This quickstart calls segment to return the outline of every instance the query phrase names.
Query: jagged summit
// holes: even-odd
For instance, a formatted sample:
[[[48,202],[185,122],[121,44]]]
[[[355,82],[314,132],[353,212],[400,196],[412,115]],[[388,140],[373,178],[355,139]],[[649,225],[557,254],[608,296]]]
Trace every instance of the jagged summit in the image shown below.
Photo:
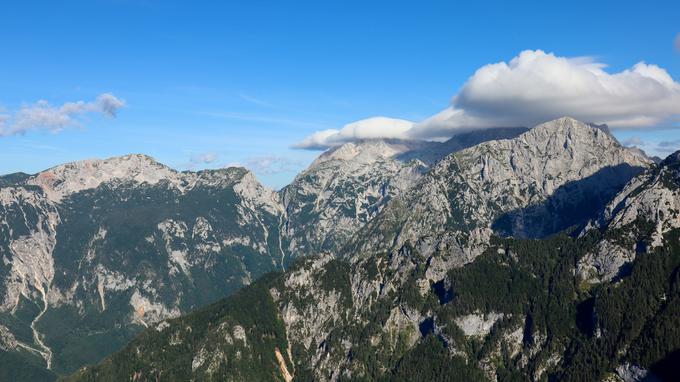
[[[156,378],[212,380],[228,376],[242,380],[291,379],[330,381],[346,379],[385,380],[434,380],[443,375],[452,380],[506,380],[509,376],[533,380],[598,381],[629,380],[656,372],[658,359],[677,353],[677,291],[679,204],[678,152],[658,166],[638,151],[625,148],[600,127],[561,117],[511,138],[493,140],[454,152],[427,168],[410,187],[395,193],[391,184],[403,177],[388,170],[405,168],[388,142],[352,143],[329,153],[338,156],[311,167],[283,191],[288,214],[283,228],[293,250],[316,255],[300,260],[285,272],[258,280],[237,294],[190,316],[159,322],[122,351],[93,368],[81,369],[72,380]],[[633,177],[626,190],[613,200],[607,228],[586,238],[551,235],[586,221],[601,208]],[[587,288],[590,274],[614,269],[632,260],[632,274],[597,288]],[[651,231],[664,245],[654,246],[654,256],[635,256],[635,251],[647,251],[645,235]],[[345,259],[335,259],[337,244],[348,240],[347,233],[353,233]],[[361,154],[365,148],[374,162],[362,162]],[[641,218],[665,223],[635,225]],[[360,213],[380,210],[371,220]]]
[[[132,154],[110,157],[105,159],[95,158],[80,160],[61,164],[48,169],[42,172],[53,171],[64,171],[68,169],[80,169],[100,167],[104,170],[114,166],[122,166],[126,169],[139,169],[151,167],[163,166],[163,165],[150,156],[142,153],[132,153]]]
[[[652,163],[646,156],[637,151],[623,147],[615,138],[599,128],[569,117],[564,117],[541,124],[512,139],[485,142],[450,156],[447,160],[466,161],[473,166],[473,172],[479,170],[480,181],[496,182],[508,180],[508,177],[521,177],[525,185],[519,184],[521,188],[531,185],[546,193],[550,193],[562,184],[591,175],[604,166],[613,166],[625,163],[635,167],[647,167]]]
[[[584,279],[592,282],[609,280],[616,276],[624,265],[632,261],[645,245],[650,248],[662,246],[664,235],[669,231],[680,227],[680,150],[670,155],[659,164],[633,179],[609,202],[598,217],[592,220],[580,235],[584,235],[593,229],[616,231],[624,230],[630,233],[626,241],[605,238],[599,243],[596,251],[590,254],[579,265],[579,269]],[[621,245],[626,242],[638,243],[634,245]],[[640,243],[646,244],[641,248]]]
[[[2,178],[7,184],[0,183],[0,277],[0,362],[7,350],[19,354],[27,351],[36,364],[63,374],[70,373],[83,364],[95,362],[110,353],[112,345],[131,339],[142,327],[207,304],[249,283],[263,274],[283,267],[288,260],[282,251],[280,229],[283,211],[278,194],[260,184],[253,173],[243,168],[179,172],[157,162],[148,156],[135,154],[112,158],[84,160],[57,166],[32,176],[17,174]],[[8,332],[17,338],[10,347],[3,344]],[[18,325],[5,326],[9,318]],[[82,352],[82,343],[87,343],[88,351]],[[68,354],[79,354],[77,361]]]
[[[571,118],[565,117],[539,125],[530,130],[525,128],[492,128],[461,133],[442,143],[436,142],[375,139],[348,143],[325,152],[283,190],[283,200],[288,213],[286,226],[290,252],[317,253],[321,251],[337,251],[340,245],[381,211],[388,201],[412,189],[426,173],[426,179],[441,175],[443,182],[453,181],[464,170],[451,168],[452,162],[465,162],[472,182],[480,182],[475,193],[492,191],[497,203],[501,204],[504,197],[518,193],[518,206],[536,202],[567,182],[591,175],[605,164],[633,163],[632,167],[646,166],[648,161],[641,155],[621,147],[615,139],[599,127],[594,127]],[[487,190],[482,187],[485,182],[498,183],[497,190]],[[499,186],[504,182],[511,182],[514,188],[507,190]],[[422,200],[413,200],[415,210],[420,209]],[[427,185],[435,188],[431,190],[435,195],[442,190],[439,186]],[[480,201],[477,209],[484,211],[486,201]],[[444,215],[437,213],[430,221],[439,220]],[[477,180],[473,177],[481,173],[485,178]],[[432,201],[435,206],[442,201]]]
[[[360,141],[346,143],[340,146],[334,147],[320,155],[309,167],[312,168],[324,162],[332,160],[347,161],[352,161],[364,163],[369,163],[374,162],[379,159],[394,158],[400,155],[417,150],[422,150],[435,147],[439,143],[416,140],[380,139],[365,139]]]
[[[583,122],[571,117],[562,117],[557,119],[545,122],[534,127],[524,134],[535,135],[538,137],[555,136],[569,138],[575,135],[592,135],[598,137],[603,133],[608,138],[615,141],[616,140],[611,134],[607,126]]]
[[[618,143],[611,133],[607,125],[582,122],[574,118],[565,116],[536,126],[531,129],[523,127],[510,127],[488,128],[462,132],[443,142],[435,142],[419,140],[387,139],[365,139],[347,143],[330,149],[319,156],[308,168],[312,169],[325,162],[333,160],[362,163],[372,163],[380,159],[389,158],[394,158],[401,161],[418,160],[426,164],[430,165],[452,153],[466,149],[485,142],[512,139],[531,130],[536,130],[532,135],[537,139],[543,139],[549,137],[567,137],[567,144],[571,143],[570,138],[576,140],[590,133],[601,134]]]
[[[406,190],[427,171],[427,166],[418,160],[404,161],[399,156],[430,144],[422,141],[408,141],[372,139],[343,144],[324,153],[294,179],[292,183],[284,188],[281,193],[287,213],[286,235],[289,239],[289,251],[294,253],[313,254],[322,251],[335,252],[342,243],[381,209],[385,201]]]
[[[427,354],[419,349],[434,333],[452,348],[444,354],[458,354],[465,337],[481,338],[496,331],[528,360],[544,338],[541,327],[525,324],[539,309],[530,313],[485,299],[465,311],[446,308],[468,290],[452,278],[457,271],[473,273],[476,264],[499,260],[498,267],[469,279],[475,290],[495,275],[501,282],[491,292],[508,289],[506,270],[527,271],[523,265],[538,266],[518,282],[541,283],[530,290],[543,291],[544,264],[563,259],[569,276],[617,269],[617,247],[605,245],[577,267],[569,252],[549,254],[542,246],[554,239],[550,235],[586,223],[617,194],[603,227],[628,228],[627,222],[640,216],[659,217],[661,234],[675,227],[677,204],[678,152],[657,167],[638,150],[623,148],[605,128],[565,117],[533,127],[485,129],[458,134],[445,143],[373,139],[353,142],[328,150],[279,194],[261,185],[253,173],[243,168],[178,172],[142,154],[64,164],[31,176],[17,174],[0,178],[0,205],[0,248],[5,266],[0,272],[1,288],[0,314],[22,313],[25,301],[44,310],[22,319],[20,331],[0,321],[0,338],[18,351],[10,335],[50,362],[58,373],[68,373],[87,363],[94,364],[113,350],[93,345],[87,359],[72,360],[69,355],[92,344],[94,330],[106,338],[121,338],[114,327],[100,324],[114,321],[127,331],[124,341],[146,326],[157,339],[129,353],[139,361],[183,354],[182,380],[221,370],[224,360],[264,360],[267,376],[272,376],[268,362],[304,377],[305,368],[322,380],[346,366],[353,373],[361,373],[361,354],[379,353],[392,347]],[[255,295],[242,295],[230,319],[217,312],[212,323],[193,328],[207,328],[206,341],[193,342],[183,336],[202,336],[201,330],[186,331],[182,320],[166,320],[214,301],[275,269],[287,270]],[[274,333],[257,321],[256,331],[240,312],[266,304],[267,322],[277,322],[277,342],[261,346]],[[136,369],[119,379],[154,377],[151,369]],[[623,184],[646,168],[652,169],[635,180],[622,194]],[[635,246],[623,243],[629,262]],[[557,247],[570,243],[560,234],[554,243]],[[540,256],[522,252],[527,242]],[[176,354],[176,342],[191,344]],[[547,349],[542,359],[551,359],[554,348]],[[363,333],[365,322],[377,323]],[[293,265],[294,258],[311,255]],[[166,373],[165,365],[151,367]],[[515,250],[505,246],[518,240]],[[253,370],[243,363],[237,370]],[[535,302],[536,292],[525,297]],[[211,347],[218,338],[221,347]]]
[[[397,250],[409,244],[426,257],[440,253],[431,263],[433,280],[440,276],[440,269],[468,262],[482,252],[493,234],[526,237],[542,237],[557,232],[574,224],[583,224],[632,177],[651,165],[651,160],[639,153],[621,146],[614,138],[602,130],[568,117],[564,117],[541,124],[514,138],[488,141],[449,155],[440,161],[408,192],[385,208],[366,228],[364,235],[357,235],[360,239],[358,247],[351,247],[351,253],[374,253],[386,250]],[[438,265],[439,260],[447,263]]]
[[[39,173],[26,180],[27,184],[40,186],[49,198],[55,201],[59,201],[65,196],[87,189],[95,188],[104,183],[115,180],[126,180],[143,183],[155,184],[164,179],[177,180],[177,171],[159,163],[149,156],[141,154],[132,154],[123,156],[104,159],[92,159],[62,164]]]
[[[238,181],[251,172],[245,168],[235,167],[214,170],[190,171],[178,171],[157,161],[150,156],[143,154],[130,154],[104,159],[89,159],[67,163],[53,167],[22,180],[24,184],[40,186],[48,197],[55,202],[61,201],[64,197],[84,190],[96,188],[102,184],[112,182],[131,183],[155,185],[161,182],[166,182],[173,187],[182,191],[193,187],[197,184],[222,185]]]
[[[673,166],[677,166],[680,162],[680,150],[671,154],[663,160],[660,162],[660,166],[664,167],[665,166],[669,167]]]
[[[366,139],[350,142],[331,148],[320,155],[309,167],[310,169],[330,160],[349,161],[364,163],[372,163],[379,159],[392,158],[404,162],[412,160],[418,160],[429,166],[451,153],[465,149],[487,141],[514,138],[528,130],[524,127],[501,127],[499,128],[488,128],[462,132],[443,142],[432,141],[384,138]]]

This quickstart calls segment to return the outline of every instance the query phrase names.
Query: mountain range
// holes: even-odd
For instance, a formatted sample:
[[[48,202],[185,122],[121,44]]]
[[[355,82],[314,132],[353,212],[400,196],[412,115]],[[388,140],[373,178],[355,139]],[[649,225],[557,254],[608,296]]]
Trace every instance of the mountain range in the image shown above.
[[[12,174],[0,178],[0,379],[65,380],[281,380],[285,381],[394,380],[571,380],[628,381],[672,378],[680,347],[680,272],[680,154],[657,163],[639,150],[623,147],[606,128],[565,117],[533,127],[488,129],[460,134],[445,142],[370,140],[347,143],[326,151],[278,193],[260,185],[250,171],[240,168],[179,173],[142,154],[65,164],[34,175]]]

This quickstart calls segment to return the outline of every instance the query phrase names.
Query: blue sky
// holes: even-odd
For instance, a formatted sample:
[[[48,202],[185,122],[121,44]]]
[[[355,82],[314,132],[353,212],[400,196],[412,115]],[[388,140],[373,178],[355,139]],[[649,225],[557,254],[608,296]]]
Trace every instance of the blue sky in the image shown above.
[[[337,129],[350,122],[378,115],[421,121],[448,107],[452,98],[477,69],[490,63],[510,60],[524,50],[539,49],[566,57],[586,56],[608,65],[607,72],[620,72],[642,61],[664,68],[676,82],[680,79],[680,53],[673,44],[680,31],[680,1],[606,1],[532,2],[380,2],[354,1],[330,2],[310,1],[234,2],[102,0],[98,1],[27,1],[4,3],[0,17],[0,110],[9,115],[42,99],[55,106],[77,101],[93,102],[100,94],[111,93],[127,104],[111,119],[92,112],[79,117],[77,125],[56,132],[35,129],[18,135],[0,136],[0,174],[21,171],[32,173],[66,161],[141,152],[177,169],[216,167],[237,163],[251,167],[262,181],[273,187],[283,186],[320,152],[289,148],[317,130]],[[667,123],[652,128],[615,130],[621,141],[663,143],[664,150],[680,149],[677,123]]]

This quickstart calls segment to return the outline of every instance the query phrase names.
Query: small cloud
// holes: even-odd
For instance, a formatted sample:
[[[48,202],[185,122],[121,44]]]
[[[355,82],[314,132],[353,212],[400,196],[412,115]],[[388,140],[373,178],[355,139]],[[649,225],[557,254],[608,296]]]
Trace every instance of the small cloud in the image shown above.
[[[650,150],[653,154],[659,157],[663,158],[679,150],[680,150],[680,139],[670,140],[662,141],[658,142],[655,147]]]
[[[192,154],[189,158],[188,162],[182,164],[180,167],[185,168],[189,170],[195,170],[201,168],[205,168],[206,166],[215,162],[219,159],[219,154],[212,152],[204,152],[200,153]]]
[[[41,100],[31,105],[24,105],[19,110],[0,115],[0,136],[5,136],[21,134],[33,130],[46,130],[55,133],[69,127],[79,126],[84,115],[92,113],[96,113],[108,117],[115,118],[119,109],[125,107],[125,102],[109,93],[105,93],[98,96],[96,100],[89,102],[81,101],[64,103],[60,106],[52,106],[47,100]]]
[[[122,100],[109,93],[105,93],[98,96],[96,102],[95,102],[93,111],[98,111],[109,117],[115,118],[119,109],[123,108],[125,106],[125,102]]]
[[[3,131],[5,131],[6,127],[6,124],[9,119],[9,115],[5,114],[0,114],[0,136],[1,136]],[[0,109],[0,113],[2,112],[2,109]]]
[[[667,151],[669,149],[674,149],[680,147],[680,140],[672,140],[670,141],[661,141],[658,143],[658,147]]]
[[[229,162],[223,165],[224,168],[237,167],[245,167],[242,163],[238,162]]]
[[[259,175],[274,175],[289,172],[298,172],[304,165],[303,163],[279,156],[273,155],[269,155],[265,156],[261,156],[248,158],[242,163],[231,163],[224,167],[244,167],[249,169]]]
[[[633,136],[623,141],[622,144],[627,147],[629,147],[636,146],[634,147],[644,146],[645,144],[640,137],[636,136]]]
[[[241,94],[238,94],[239,98],[247,102],[260,106],[268,107],[272,107],[273,106],[269,103],[265,101],[255,97],[247,95],[247,94],[240,93]]]
[[[211,152],[205,152],[207,153],[203,153],[192,155],[189,161],[193,164],[209,164],[214,162],[219,158],[218,154]]]

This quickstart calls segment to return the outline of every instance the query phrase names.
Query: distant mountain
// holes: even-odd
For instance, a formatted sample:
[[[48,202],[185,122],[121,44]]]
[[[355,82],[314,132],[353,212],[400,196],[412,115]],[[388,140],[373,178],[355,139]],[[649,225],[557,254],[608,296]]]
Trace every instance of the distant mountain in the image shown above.
[[[395,200],[378,216],[368,224],[362,235],[357,236],[347,255],[379,253],[414,248],[427,262],[432,279],[436,282],[441,273],[452,266],[462,265],[471,261],[485,250],[492,235],[534,238],[545,237],[567,228],[585,223],[634,176],[653,163],[640,152],[623,147],[608,132],[570,118],[562,118],[538,126],[512,139],[489,141],[449,155],[437,163],[420,182],[407,193]]]
[[[250,172],[239,168],[194,172],[177,172],[144,155],[131,155],[103,160],[88,160],[61,165],[33,175],[18,173],[0,177],[0,213],[2,217],[0,248],[5,266],[0,271],[0,325],[9,345],[0,349],[0,354],[25,363],[19,370],[32,370],[50,380],[42,365],[60,374],[71,372],[82,365],[96,362],[125,344],[144,327],[206,305],[235,291],[269,271],[283,269],[299,256],[336,252],[393,197],[406,191],[424,174],[433,162],[452,151],[486,140],[521,133],[516,128],[462,134],[445,143],[378,140],[349,143],[325,153],[279,194],[262,187]]]
[[[442,143],[434,142],[394,140],[370,140],[348,143],[325,152],[304,171],[297,176],[291,184],[283,189],[281,193],[287,214],[285,233],[288,243],[288,250],[299,255],[310,255],[322,252],[337,253],[350,237],[381,211],[388,201],[410,189],[430,168],[433,164],[450,154],[487,141],[513,138],[525,132],[527,128],[495,128],[462,133]]]
[[[379,212],[388,200],[410,188],[428,169],[427,164],[415,157],[407,161],[401,160],[399,156],[422,149],[427,143],[398,141],[371,140],[355,143],[348,143],[325,152],[305,170],[297,176],[291,184],[282,190],[282,198],[287,214],[285,231],[289,244],[288,251],[307,254],[316,254],[321,252],[334,253],[359,229]]]
[[[261,186],[249,171],[239,168],[196,172],[177,172],[142,154],[123,157],[79,162],[56,167],[32,176],[14,177],[14,184],[0,187],[0,245],[4,266],[0,268],[0,328],[12,339],[13,348],[32,358],[44,358],[49,369],[59,373],[70,373],[84,364],[95,362],[121,347],[143,328],[163,319],[176,316],[215,301],[251,282],[267,272],[282,268],[287,260],[282,251],[279,227],[284,213],[277,194]]]
[[[450,154],[459,151],[475,146],[481,143],[489,141],[510,139],[515,138],[530,129],[523,127],[500,127],[498,128],[489,128],[466,131],[456,134],[445,142],[429,142],[421,148],[406,152],[398,157],[402,160],[410,159],[415,157],[429,164],[433,164]]]
[[[638,152],[624,148],[604,130],[565,117],[537,127],[515,138],[490,141],[446,156],[401,193],[390,198],[363,228],[358,228],[341,254],[324,253],[300,259],[284,273],[270,274],[225,299],[186,316],[165,320],[148,329],[122,350],[95,367],[80,370],[68,379],[76,381],[121,380],[312,380],[323,381],[354,380],[544,380],[589,381],[670,380],[677,375],[680,305],[680,228],[675,217],[680,185],[677,154],[657,166]],[[607,254],[599,252],[604,240],[636,252],[617,265],[616,279],[591,275],[588,267]]]

